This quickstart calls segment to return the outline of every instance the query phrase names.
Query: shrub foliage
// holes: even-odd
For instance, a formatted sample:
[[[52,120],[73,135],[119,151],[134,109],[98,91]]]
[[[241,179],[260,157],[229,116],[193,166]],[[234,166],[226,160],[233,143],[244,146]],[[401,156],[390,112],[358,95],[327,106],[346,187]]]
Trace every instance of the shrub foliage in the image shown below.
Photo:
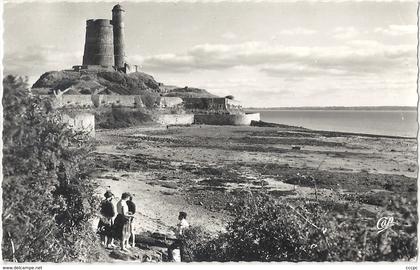
[[[89,179],[89,160],[88,155],[91,149],[91,145],[84,134],[74,132],[61,122],[59,113],[52,110],[48,102],[37,97],[31,96],[27,88],[26,80],[19,77],[8,76],[3,79],[4,90],[3,99],[4,116],[3,133],[3,235],[2,248],[4,260],[21,262],[28,261],[48,261],[52,262],[73,261],[87,261],[100,260],[101,256],[96,238],[89,221],[94,216],[97,205],[97,200],[94,195],[95,186]]]
[[[327,205],[317,201],[313,202],[297,201],[291,203],[284,200],[275,200],[266,194],[255,194],[246,197],[237,204],[234,210],[234,218],[228,225],[225,232],[211,239],[201,229],[193,228],[185,235],[184,246],[189,260],[196,261],[218,261],[222,262],[233,261],[327,261],[384,261],[411,260],[417,256],[417,206],[404,200],[394,199],[386,208],[375,216],[362,216],[359,208],[352,211],[332,211]],[[394,224],[382,232],[378,232],[377,222],[380,217],[394,217]]]

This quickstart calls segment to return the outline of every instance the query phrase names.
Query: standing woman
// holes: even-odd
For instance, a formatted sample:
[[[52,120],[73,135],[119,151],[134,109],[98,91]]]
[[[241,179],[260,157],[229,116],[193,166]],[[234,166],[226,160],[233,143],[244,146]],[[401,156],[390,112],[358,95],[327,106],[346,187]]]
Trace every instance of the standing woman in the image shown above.
[[[134,217],[132,217],[130,221],[130,231],[129,246],[131,241],[131,247],[135,247],[135,243],[134,226],[134,221],[133,223]],[[126,203],[128,207],[128,211],[133,215],[135,214],[136,210],[136,206],[134,202],[133,201],[133,196],[130,196]]]
[[[121,250],[125,251],[129,251],[126,248],[131,232],[130,223],[131,217],[133,217],[132,213],[129,212],[128,208],[127,203],[126,203],[130,196],[130,194],[126,192],[124,192],[121,197],[121,199],[117,204],[117,216],[115,219],[115,228],[116,238],[120,239],[120,242]]]
[[[113,219],[115,215],[115,208],[112,201],[114,197],[114,196],[110,190],[106,191],[104,195],[105,199],[101,202],[100,219],[98,225],[98,232],[100,235],[101,239],[101,243],[108,248],[114,247],[113,246],[113,237],[112,233]]]

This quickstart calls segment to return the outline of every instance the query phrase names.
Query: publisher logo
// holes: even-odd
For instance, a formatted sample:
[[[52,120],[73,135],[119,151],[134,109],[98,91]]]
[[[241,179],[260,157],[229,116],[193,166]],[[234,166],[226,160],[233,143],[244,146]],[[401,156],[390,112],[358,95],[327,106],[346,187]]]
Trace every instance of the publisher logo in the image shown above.
[[[378,230],[378,233],[380,233],[390,228],[394,225],[395,225],[394,218],[392,217],[383,217],[379,219],[376,226]]]

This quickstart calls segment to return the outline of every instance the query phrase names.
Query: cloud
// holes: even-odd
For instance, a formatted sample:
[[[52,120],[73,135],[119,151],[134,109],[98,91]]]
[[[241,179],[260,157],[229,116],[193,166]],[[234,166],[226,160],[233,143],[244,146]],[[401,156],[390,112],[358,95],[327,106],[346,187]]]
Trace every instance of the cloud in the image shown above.
[[[20,52],[12,51],[6,51],[3,59],[4,71],[5,74],[11,74],[31,76],[38,75],[50,70],[54,70],[67,69],[82,62],[82,57],[83,53],[80,51],[63,51],[53,46],[28,46],[25,48],[18,51]]]
[[[285,47],[273,47],[265,43],[255,42],[247,42],[236,44],[203,44],[194,46],[185,53],[181,54],[165,54],[157,55],[145,58],[143,64],[146,68],[170,70],[201,69],[220,69],[229,68],[237,66],[251,66],[284,60],[286,60],[291,57],[296,57],[308,55],[309,51],[303,46],[301,50],[298,46],[292,49]]]
[[[282,74],[287,74],[291,76],[300,76],[299,74],[313,75],[317,74],[322,75],[345,76],[384,73],[390,71],[405,71],[410,68],[415,68],[416,47],[411,45],[385,45],[375,41],[365,40],[353,40],[341,46],[314,47],[304,46],[276,46],[261,42],[248,42],[236,44],[208,44],[196,45],[183,54],[162,54],[144,58],[143,65],[145,69],[178,72],[185,72],[199,69],[206,70],[219,70],[243,66],[255,67],[268,74],[275,76]]]
[[[293,28],[295,29],[285,30],[281,31],[280,34],[287,35],[312,35],[316,33],[317,31],[309,29],[301,28]]]
[[[347,75],[350,73],[342,69],[327,68],[315,67],[307,65],[277,65],[273,66],[269,66],[261,68],[260,71],[264,72],[272,76],[278,77],[282,77],[286,79],[301,79],[316,76],[340,76]]]
[[[334,37],[338,39],[352,39],[360,35],[361,33],[359,30],[354,27],[336,27],[333,31],[333,37]]]
[[[294,28],[282,30],[278,33],[281,35],[312,35],[317,33],[317,31],[310,29],[298,27],[296,28]]]
[[[233,40],[237,38],[237,35],[235,33],[231,32],[225,32],[227,33],[222,34],[222,38],[228,40]]]
[[[390,36],[413,35],[417,33],[417,25],[390,25],[386,27],[377,27],[372,30],[363,30],[363,31],[351,26],[349,27],[336,27],[332,32],[333,37],[337,39],[346,40],[356,39],[362,35],[373,34],[380,34]]]
[[[384,35],[397,36],[413,34],[416,34],[417,32],[417,26],[415,25],[390,25],[386,28],[381,28],[379,27],[374,29],[374,33],[379,33]]]

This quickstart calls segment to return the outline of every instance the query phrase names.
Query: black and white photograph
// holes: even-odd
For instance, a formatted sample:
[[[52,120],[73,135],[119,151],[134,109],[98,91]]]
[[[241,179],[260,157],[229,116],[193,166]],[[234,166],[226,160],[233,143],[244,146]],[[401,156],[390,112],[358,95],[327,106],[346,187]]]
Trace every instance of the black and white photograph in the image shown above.
[[[417,270],[418,187],[418,78],[419,2],[383,0],[367,1],[316,0],[252,1],[171,0],[153,1],[79,1],[7,0],[2,3],[2,121],[2,269],[18,270],[57,267],[68,262],[73,268],[100,263],[104,266],[137,268],[156,263],[166,266],[188,263],[198,266],[213,262],[245,265],[275,262],[280,267],[289,262],[307,269],[324,262],[347,263],[385,262],[398,267],[392,269]]]

